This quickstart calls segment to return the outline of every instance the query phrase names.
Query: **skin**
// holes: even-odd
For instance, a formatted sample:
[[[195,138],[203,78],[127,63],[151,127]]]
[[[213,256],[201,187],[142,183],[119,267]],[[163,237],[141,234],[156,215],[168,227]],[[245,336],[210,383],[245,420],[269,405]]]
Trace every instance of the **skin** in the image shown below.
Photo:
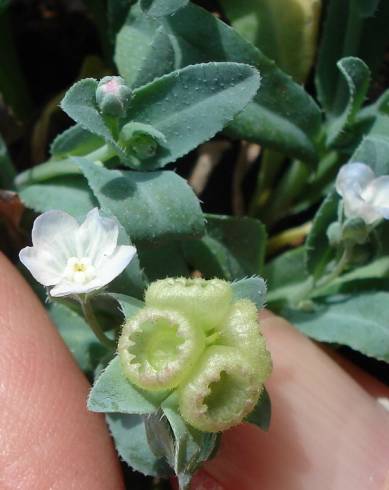
[[[274,371],[267,385],[273,402],[272,427],[267,435],[251,425],[235,427],[224,434],[219,454],[195,476],[193,490],[389,490],[389,415],[375,400],[376,395],[389,397],[388,388],[346,363],[332,358],[315,344],[298,333],[285,320],[266,313],[262,325],[274,361]],[[0,255],[0,324],[2,353],[0,363],[0,489],[61,490],[121,490],[123,485],[115,452],[101,416],[87,412],[85,402],[89,387],[31,289],[4,257]]]

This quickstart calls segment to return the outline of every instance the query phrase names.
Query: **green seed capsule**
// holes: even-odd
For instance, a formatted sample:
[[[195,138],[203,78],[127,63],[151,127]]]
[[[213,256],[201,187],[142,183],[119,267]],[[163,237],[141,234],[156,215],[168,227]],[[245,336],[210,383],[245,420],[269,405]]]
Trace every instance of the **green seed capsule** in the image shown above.
[[[178,311],[183,315],[192,323],[205,331],[215,328],[224,321],[230,310],[232,299],[232,290],[230,284],[224,281],[218,279],[208,280],[197,278],[193,279],[181,278],[170,278],[157,281],[150,285],[145,294],[145,299],[146,305],[158,308]]]
[[[271,358],[270,354],[267,350],[265,340],[261,333],[258,318],[258,313],[255,304],[249,300],[243,299],[233,304],[230,314],[221,328],[217,342],[219,344],[234,347],[240,351],[250,362],[257,369],[258,375],[257,382],[262,383],[267,379],[271,372],[272,368]]]
[[[238,424],[252,411],[258,400],[263,386],[258,380],[257,372],[246,358],[235,348],[223,346],[212,346],[205,351],[190,376],[178,389],[180,411],[183,418],[191,425],[199,430],[207,432],[219,432]]]
[[[195,364],[204,349],[205,341],[204,333],[191,324],[187,319],[177,312],[146,307],[125,323],[118,345],[118,350],[124,373],[132,383],[144,389],[152,390],[173,389],[192,371]]]

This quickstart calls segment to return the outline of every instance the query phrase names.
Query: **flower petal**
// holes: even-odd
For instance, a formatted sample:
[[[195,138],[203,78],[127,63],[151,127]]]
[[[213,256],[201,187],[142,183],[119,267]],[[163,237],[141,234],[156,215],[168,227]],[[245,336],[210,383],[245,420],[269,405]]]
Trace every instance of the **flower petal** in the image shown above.
[[[95,290],[101,289],[109,283],[125,269],[136,253],[136,248],[132,246],[119,246],[110,257],[105,258],[99,269],[96,271],[97,277],[88,283],[82,284],[73,283],[66,280],[59,282],[50,292],[51,296],[56,297],[60,297],[64,296],[89,293]]]
[[[19,252],[19,257],[24,266],[28,269],[36,280],[45,286],[50,286],[59,282],[63,273],[63,269],[56,259],[48,252],[42,248],[34,247],[25,247]]]
[[[102,259],[106,256],[110,256],[115,250],[117,243],[119,228],[117,221],[115,219],[103,217],[100,214],[98,209],[94,207],[88,214],[85,220],[78,229],[77,236],[78,257],[89,257],[94,265],[98,266]]]
[[[76,250],[75,235],[79,227],[78,223],[70,214],[58,210],[54,210],[43,213],[35,220],[32,231],[32,240],[34,247],[44,250],[49,253],[52,257],[56,257],[61,263],[64,268],[68,258],[76,255]]]
[[[127,246],[118,246],[115,251],[114,254],[104,260],[101,264],[97,271],[97,276],[103,286],[109,283],[123,271],[134,257],[136,253],[136,248],[133,246]]]
[[[336,181],[336,190],[343,198],[347,192],[353,190],[357,192],[361,192],[375,177],[373,170],[367,165],[359,162],[349,163],[350,164],[343,165],[339,171]]]
[[[389,176],[382,176],[377,178],[370,182],[362,193],[362,197],[372,205],[381,216],[387,219],[389,218]]]

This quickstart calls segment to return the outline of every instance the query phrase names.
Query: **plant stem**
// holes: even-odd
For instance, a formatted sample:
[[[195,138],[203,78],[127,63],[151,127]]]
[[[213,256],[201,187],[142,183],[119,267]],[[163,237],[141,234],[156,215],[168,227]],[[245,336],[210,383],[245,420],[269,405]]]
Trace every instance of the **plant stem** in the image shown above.
[[[350,251],[352,250],[348,247],[346,247],[339,261],[331,273],[326,276],[320,281],[315,285],[315,289],[317,288],[321,288],[327,285],[339,276],[344,270],[348,264],[350,256]]]
[[[72,158],[64,158],[66,159],[48,161],[23,172],[16,177],[15,183],[18,188],[38,182],[41,182],[58,176],[75,175],[81,174],[81,171],[77,165],[73,162]],[[94,162],[103,162],[112,158],[115,154],[115,150],[108,145],[104,145],[94,151],[81,157]]]
[[[95,315],[89,298],[85,294],[83,297],[79,297],[79,300],[85,319],[93,332],[101,343],[107,348],[111,351],[115,350],[116,346],[115,342],[107,337],[103,331]]]

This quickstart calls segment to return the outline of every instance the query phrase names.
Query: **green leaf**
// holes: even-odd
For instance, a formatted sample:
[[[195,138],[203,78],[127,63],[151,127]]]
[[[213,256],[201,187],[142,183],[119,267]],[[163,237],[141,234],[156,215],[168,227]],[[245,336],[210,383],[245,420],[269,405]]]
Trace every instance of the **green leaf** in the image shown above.
[[[167,396],[167,392],[147,392],[138,388],[133,386],[124,375],[121,366],[119,357],[117,355],[108,365],[95,382],[89,395],[88,402],[88,410],[95,412],[135,414],[147,414],[155,412],[158,408],[162,400]]]
[[[327,113],[332,113],[334,107],[338,104],[347,88],[343,75],[337,69],[336,63],[339,59],[349,56],[354,56],[363,60],[368,66],[374,77],[377,70],[382,61],[384,53],[388,40],[387,26],[389,21],[389,3],[385,0],[342,0],[330,0],[327,10],[327,16],[322,34],[316,76],[316,86],[320,102]]]
[[[175,66],[181,67],[206,61],[227,61],[248,64],[257,67],[262,77],[262,85],[254,100],[238,118],[239,124],[234,124],[231,133],[236,137],[243,137],[281,150],[289,155],[310,159],[315,159],[315,150],[313,142],[320,128],[320,110],[302,87],[295,83],[271,61],[224,23],[211,14],[191,3],[171,16],[165,17],[159,21],[175,46]],[[121,32],[132,29],[137,9],[133,8],[128,19]],[[165,64],[165,73],[171,71],[171,58],[168,64],[164,58]],[[123,46],[123,52],[132,48]],[[140,28],[138,20],[136,26]]]
[[[161,410],[158,411],[158,412],[151,414],[144,418],[144,422],[145,426],[148,443],[152,451],[157,458],[164,458],[171,468],[174,469],[174,450],[175,452],[174,436],[169,423]]]
[[[131,467],[135,470],[147,475],[161,477],[168,477],[171,473],[167,464],[162,458],[157,458],[150,449],[147,438],[143,417],[135,414],[125,414],[111,413],[106,415],[106,419],[117,450],[121,458]]]
[[[235,300],[244,299],[248,299],[255,303],[258,309],[263,308],[265,304],[266,300],[266,290],[267,290],[265,281],[260,277],[250,277],[232,283],[233,294]]]
[[[62,338],[74,357],[81,370],[89,375],[91,375],[103,356],[107,354],[107,350],[102,346],[90,329],[88,325],[82,317],[70,308],[60,303],[51,303],[48,307],[49,313],[51,318],[59,331]]]
[[[118,293],[106,293],[111,297],[119,303],[121,311],[125,319],[127,319],[135,315],[138,311],[144,307],[144,303],[137,299],[127,295]]]
[[[283,313],[301,332],[317,340],[345,345],[366,355],[389,362],[389,325],[385,318],[389,302],[389,292],[370,291],[349,295],[338,295],[317,300],[313,311],[307,312],[289,309],[285,309]]]
[[[189,0],[140,0],[140,5],[143,11],[148,15],[155,17],[160,17],[173,14],[178,10],[188,4]]]
[[[330,119],[328,129],[327,140],[328,146],[336,143],[342,132],[350,126],[353,122],[366,97],[370,81],[370,72],[368,66],[361,60],[357,58],[349,57],[340,60],[336,65],[344,78],[346,84],[342,85],[343,90],[339,95],[337,100],[334,104],[331,111],[328,115]]]
[[[186,423],[178,412],[177,403],[175,393],[161,404],[161,408],[169,423],[174,435],[174,470],[183,488],[190,483],[192,476],[202,463],[212,457],[216,446],[218,442],[218,434],[201,432],[193,428]]]
[[[350,162],[364,162],[372,168],[377,176],[389,174],[389,138],[378,136],[369,136],[364,138],[350,159]]]
[[[218,276],[230,281],[240,279],[251,275],[258,274],[262,271],[266,247],[266,230],[260,221],[250,218],[241,218],[213,215],[206,215],[207,222],[206,227],[206,235],[199,240],[188,241],[182,244],[186,258],[192,267],[200,271],[207,278]]]
[[[181,237],[202,235],[204,229],[204,222],[199,203],[193,192],[184,180],[173,172],[164,171],[144,173],[140,172],[109,170],[92,163],[85,159],[78,158],[73,160],[80,166],[103,210],[117,218],[133,241],[138,242],[146,241],[153,242]]]
[[[305,248],[302,246],[295,249],[288,251],[277,257],[268,263],[265,268],[264,274],[269,290],[267,296],[268,307],[274,311],[279,311],[285,304],[294,303],[294,298],[301,297],[308,285],[309,277],[306,268],[306,255]]]
[[[92,133],[86,130],[81,125],[76,124],[56,136],[51,145],[50,150],[51,155],[55,158],[62,158],[70,155],[77,156],[83,156],[95,150],[104,144],[104,140]]]
[[[147,16],[139,15],[138,8],[133,8],[130,12],[124,27],[119,32],[116,40],[115,55],[115,62],[118,68],[119,73],[126,81],[128,85],[135,88],[143,85],[175,69],[174,49],[171,41],[166,33],[156,20]]]
[[[0,188],[5,189],[14,189],[14,179],[16,175],[16,171],[10,159],[6,145],[3,139],[0,134]]]
[[[155,156],[143,161],[143,167],[148,169],[161,167],[176,160],[212,137],[229,123],[237,113],[243,110],[259,89],[260,77],[256,69],[248,65],[236,63],[208,63],[190,66],[171,73],[135,90],[128,112],[128,117],[134,121],[151,125],[165,136],[166,143]]]
[[[245,420],[247,422],[255,425],[267,432],[269,430],[271,421],[271,401],[268,393],[265,387],[264,387],[257,404],[253,410]]]
[[[300,83],[304,82],[312,66],[316,49],[316,40],[320,15],[321,0],[247,0],[240,2],[233,0],[220,0],[220,3],[228,17],[234,29],[246,39],[259,48],[267,56],[276,62],[279,67]]]
[[[67,92],[61,102],[61,109],[65,112],[84,129],[102,138],[107,142],[114,143],[112,135],[109,129],[105,123],[97,107],[96,98],[95,94],[98,84],[97,80],[90,78],[85,78],[75,83]]]
[[[46,180],[44,183],[31,185],[22,189],[20,193],[20,198],[26,206],[38,212],[44,212],[53,209],[57,209],[62,210],[76,217],[85,215],[90,210],[98,205],[96,200],[88,187],[85,179],[81,176],[63,176]]]
[[[311,230],[306,240],[305,246],[307,261],[307,269],[315,278],[320,277],[326,266],[333,256],[335,251],[330,246],[328,238],[326,233],[328,228],[331,223],[337,220],[337,213],[339,202],[339,197],[333,189],[323,202],[315,216]]]
[[[190,275],[190,272],[183,253],[182,248],[187,241],[186,240],[181,243],[177,241],[172,241],[154,246],[142,247],[138,249],[138,251],[140,262],[145,274],[149,281],[154,281],[159,279],[163,279],[167,277],[186,277]]]

